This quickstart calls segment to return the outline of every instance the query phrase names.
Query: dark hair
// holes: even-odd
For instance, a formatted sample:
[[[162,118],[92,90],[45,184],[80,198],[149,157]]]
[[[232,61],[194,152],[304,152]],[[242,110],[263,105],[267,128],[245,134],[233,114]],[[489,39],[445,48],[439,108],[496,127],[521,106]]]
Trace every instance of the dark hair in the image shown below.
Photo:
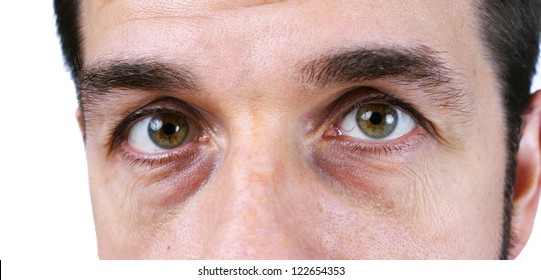
[[[508,160],[506,170],[504,219],[501,254],[500,258],[505,259],[508,255],[508,251],[513,242],[510,230],[511,222],[513,187],[515,179],[516,157],[522,126],[522,117],[525,112],[529,102],[531,84],[534,73],[539,50],[539,41],[541,10],[540,0],[480,0],[475,3],[475,12],[478,17],[477,30],[482,40],[486,56],[497,76],[504,106],[504,113],[506,117],[507,149]],[[63,50],[65,62],[71,73],[73,80],[77,85],[82,62],[80,61],[82,39],[79,12],[80,0],[54,0],[54,7],[56,15],[57,28]]]
[[[79,17],[79,0],[54,0],[54,8],[56,15],[56,19],[57,31],[60,38],[65,61],[65,63],[68,67],[75,82],[77,81],[79,70],[80,72],[80,57],[82,38]]]
[[[505,206],[504,211],[503,239],[500,258],[507,259],[508,251],[513,245],[511,226],[513,187],[516,174],[516,155],[522,128],[522,118],[529,104],[531,83],[534,73],[539,51],[539,40],[541,11],[540,0],[522,0],[518,1],[500,0],[482,0],[477,3],[476,9],[479,21],[478,32],[481,36],[486,51],[485,55],[491,64],[500,83],[499,88],[503,97],[504,113],[506,118],[507,148],[508,160],[506,168],[506,183],[504,197]]]

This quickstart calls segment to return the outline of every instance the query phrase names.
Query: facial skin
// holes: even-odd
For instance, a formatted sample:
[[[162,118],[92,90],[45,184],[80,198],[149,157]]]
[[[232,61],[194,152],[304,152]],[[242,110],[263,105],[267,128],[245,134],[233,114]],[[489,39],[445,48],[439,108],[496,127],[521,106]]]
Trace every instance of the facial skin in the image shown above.
[[[471,2],[463,1],[170,1],[86,0],[81,7],[83,46],[82,108],[79,119],[85,139],[93,207],[100,258],[217,259],[439,259],[448,258],[487,259],[500,257],[503,229],[503,192],[507,159],[504,116],[498,85],[479,38]],[[531,140],[519,157],[519,171],[528,169],[518,187],[515,230],[517,242],[509,257],[518,255],[529,235],[539,195],[538,111],[532,110],[525,135]],[[404,131],[392,139],[364,139],[358,127],[346,127],[346,119],[355,121],[357,107],[376,104],[395,108],[400,114],[397,126]],[[180,146],[160,152],[151,144],[146,119],[165,113],[187,119],[189,134]]]

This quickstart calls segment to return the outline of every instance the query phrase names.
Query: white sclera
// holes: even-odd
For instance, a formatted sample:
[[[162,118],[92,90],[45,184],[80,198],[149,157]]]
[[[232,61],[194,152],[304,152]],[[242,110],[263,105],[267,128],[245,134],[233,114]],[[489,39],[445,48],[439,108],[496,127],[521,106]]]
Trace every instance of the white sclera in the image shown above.
[[[161,127],[161,121],[154,119],[153,123],[151,123],[152,117],[148,117],[141,120],[136,123],[130,128],[127,141],[130,146],[140,151],[147,153],[157,153],[162,152],[167,150],[160,147],[155,144],[150,137],[148,132],[149,124],[153,130],[159,130]]]
[[[385,116],[385,122],[390,123],[397,122],[397,124],[393,131],[387,136],[382,138],[374,138],[369,136],[362,132],[357,123],[356,117],[359,109],[353,110],[344,117],[340,123],[342,135],[348,136],[365,140],[374,141],[383,141],[396,139],[410,132],[415,129],[417,125],[413,118],[406,113],[399,109],[393,108],[396,113],[396,120],[393,115],[389,115]],[[367,112],[360,117],[364,120],[368,120],[371,116],[371,112]]]

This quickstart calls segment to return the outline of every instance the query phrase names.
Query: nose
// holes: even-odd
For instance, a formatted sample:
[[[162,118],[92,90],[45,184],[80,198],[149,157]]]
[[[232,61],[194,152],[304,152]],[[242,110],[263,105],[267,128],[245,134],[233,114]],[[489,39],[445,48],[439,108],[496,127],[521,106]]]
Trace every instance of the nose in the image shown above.
[[[213,229],[206,247],[206,258],[215,259],[305,259],[316,258],[319,251],[310,231],[309,221],[302,219],[310,204],[306,195],[302,178],[302,163],[298,150],[288,137],[280,133],[261,133],[262,127],[259,133],[250,133],[234,138],[209,190],[212,194],[210,206],[213,219],[210,223]]]

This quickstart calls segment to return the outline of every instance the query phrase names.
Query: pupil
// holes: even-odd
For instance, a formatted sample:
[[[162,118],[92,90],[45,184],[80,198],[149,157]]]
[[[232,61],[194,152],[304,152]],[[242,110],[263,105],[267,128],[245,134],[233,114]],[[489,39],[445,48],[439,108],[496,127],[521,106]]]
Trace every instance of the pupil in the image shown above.
[[[381,123],[383,120],[383,118],[381,114],[379,113],[375,113],[373,112],[370,118],[370,120],[373,124],[377,125],[381,124]]]
[[[170,136],[176,133],[177,131],[177,126],[171,123],[167,123],[162,127],[163,131],[165,134]]]

